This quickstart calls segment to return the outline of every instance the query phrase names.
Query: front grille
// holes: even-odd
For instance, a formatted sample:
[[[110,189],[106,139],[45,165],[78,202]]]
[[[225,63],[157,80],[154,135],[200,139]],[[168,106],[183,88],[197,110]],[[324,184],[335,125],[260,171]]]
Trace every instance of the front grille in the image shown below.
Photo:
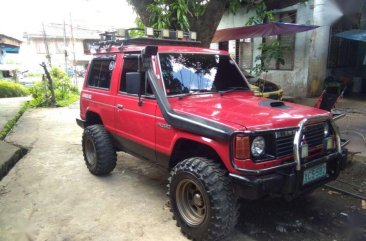
[[[275,133],[276,155],[277,157],[281,157],[294,154],[293,153],[293,147],[294,137],[296,130],[297,129],[287,129],[289,130],[284,130],[278,131]]]
[[[303,138],[306,142],[306,144],[308,144],[309,149],[312,148],[316,147],[320,145],[323,145],[324,135],[324,124],[322,123],[318,124],[309,125],[305,126],[303,132]]]
[[[286,156],[293,155],[293,146],[295,133],[297,129],[293,128],[294,129],[282,130],[275,132],[275,154],[278,158]],[[308,144],[309,150],[319,146],[323,145],[324,135],[324,123],[319,123],[317,124],[313,124],[305,126],[302,133],[302,141]]]

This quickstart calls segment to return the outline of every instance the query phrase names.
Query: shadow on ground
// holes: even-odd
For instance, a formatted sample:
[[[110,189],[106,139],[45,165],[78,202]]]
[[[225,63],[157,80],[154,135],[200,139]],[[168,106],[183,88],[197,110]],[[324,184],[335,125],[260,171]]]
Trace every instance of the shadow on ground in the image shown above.
[[[248,201],[242,200],[241,205],[239,222],[234,232],[227,240],[258,240],[262,241],[273,240],[309,240],[313,241],[320,240],[338,240],[357,241],[366,240],[366,210],[361,210],[361,200],[356,199],[330,190],[321,188],[309,195],[291,202],[281,199],[276,199],[256,201]],[[157,185],[163,196],[166,191],[166,187],[168,172],[150,163],[133,158],[122,158],[126,155],[121,153],[116,170],[119,173],[132,173],[137,174],[142,183],[155,186]]]

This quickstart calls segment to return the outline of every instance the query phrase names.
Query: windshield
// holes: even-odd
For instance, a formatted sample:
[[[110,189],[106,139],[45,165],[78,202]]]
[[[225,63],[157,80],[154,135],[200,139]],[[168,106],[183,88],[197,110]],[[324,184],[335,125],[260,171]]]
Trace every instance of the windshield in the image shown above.
[[[167,95],[187,94],[188,93],[197,92],[201,93],[223,91],[234,88],[248,90],[249,89],[243,77],[232,59],[226,55],[201,54],[193,53],[160,53],[159,55],[161,68]]]

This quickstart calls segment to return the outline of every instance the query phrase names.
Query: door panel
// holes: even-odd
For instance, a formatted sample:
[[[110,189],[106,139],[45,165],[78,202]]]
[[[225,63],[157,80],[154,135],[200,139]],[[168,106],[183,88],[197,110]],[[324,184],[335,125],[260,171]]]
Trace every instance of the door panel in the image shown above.
[[[119,92],[116,97],[115,104],[116,132],[120,135],[119,142],[126,151],[131,152],[139,156],[156,161],[155,152],[155,114],[157,106],[157,103],[155,99],[146,99],[142,98],[142,104],[139,106],[139,99],[137,95],[133,95],[126,93],[126,73],[138,71],[138,58],[123,58],[122,70],[119,87]]]

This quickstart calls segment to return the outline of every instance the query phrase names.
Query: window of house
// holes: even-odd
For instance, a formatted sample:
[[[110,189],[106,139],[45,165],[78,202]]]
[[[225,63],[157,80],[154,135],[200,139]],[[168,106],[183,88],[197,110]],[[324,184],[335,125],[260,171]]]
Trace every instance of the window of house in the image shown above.
[[[114,58],[109,58],[107,59],[94,59],[91,64],[91,68],[90,75],[88,79],[88,86],[91,87],[106,89],[110,89],[111,78],[115,63]]]
[[[126,74],[132,72],[137,72],[139,71],[139,58],[136,56],[132,55],[130,56],[126,55],[124,58],[124,60],[121,78],[119,91],[122,92],[126,93]],[[142,82],[142,86],[141,87],[143,96],[144,95],[153,95],[153,93],[150,85],[146,80]],[[143,64],[141,63],[140,63],[141,66]]]
[[[85,39],[87,40],[83,40],[83,48],[84,54],[89,55],[92,53],[93,44],[97,41],[95,40]]]
[[[55,40],[55,53],[58,54],[64,54],[65,46],[64,42],[63,41]]]
[[[248,69],[253,67],[253,39],[249,38],[245,39],[241,39],[239,42],[239,67],[243,69]]]
[[[268,70],[293,70],[294,66],[295,50],[295,44],[296,33],[290,34],[271,36],[263,38],[263,42],[269,45],[275,41],[279,41],[282,46],[287,48],[283,53],[283,57],[285,62],[284,65],[280,64],[277,60],[272,60],[268,63],[264,63]],[[296,23],[296,11],[274,14],[274,22],[279,22]]]
[[[45,44],[41,41],[36,41],[34,42],[37,53],[38,54],[45,54],[46,52]]]

